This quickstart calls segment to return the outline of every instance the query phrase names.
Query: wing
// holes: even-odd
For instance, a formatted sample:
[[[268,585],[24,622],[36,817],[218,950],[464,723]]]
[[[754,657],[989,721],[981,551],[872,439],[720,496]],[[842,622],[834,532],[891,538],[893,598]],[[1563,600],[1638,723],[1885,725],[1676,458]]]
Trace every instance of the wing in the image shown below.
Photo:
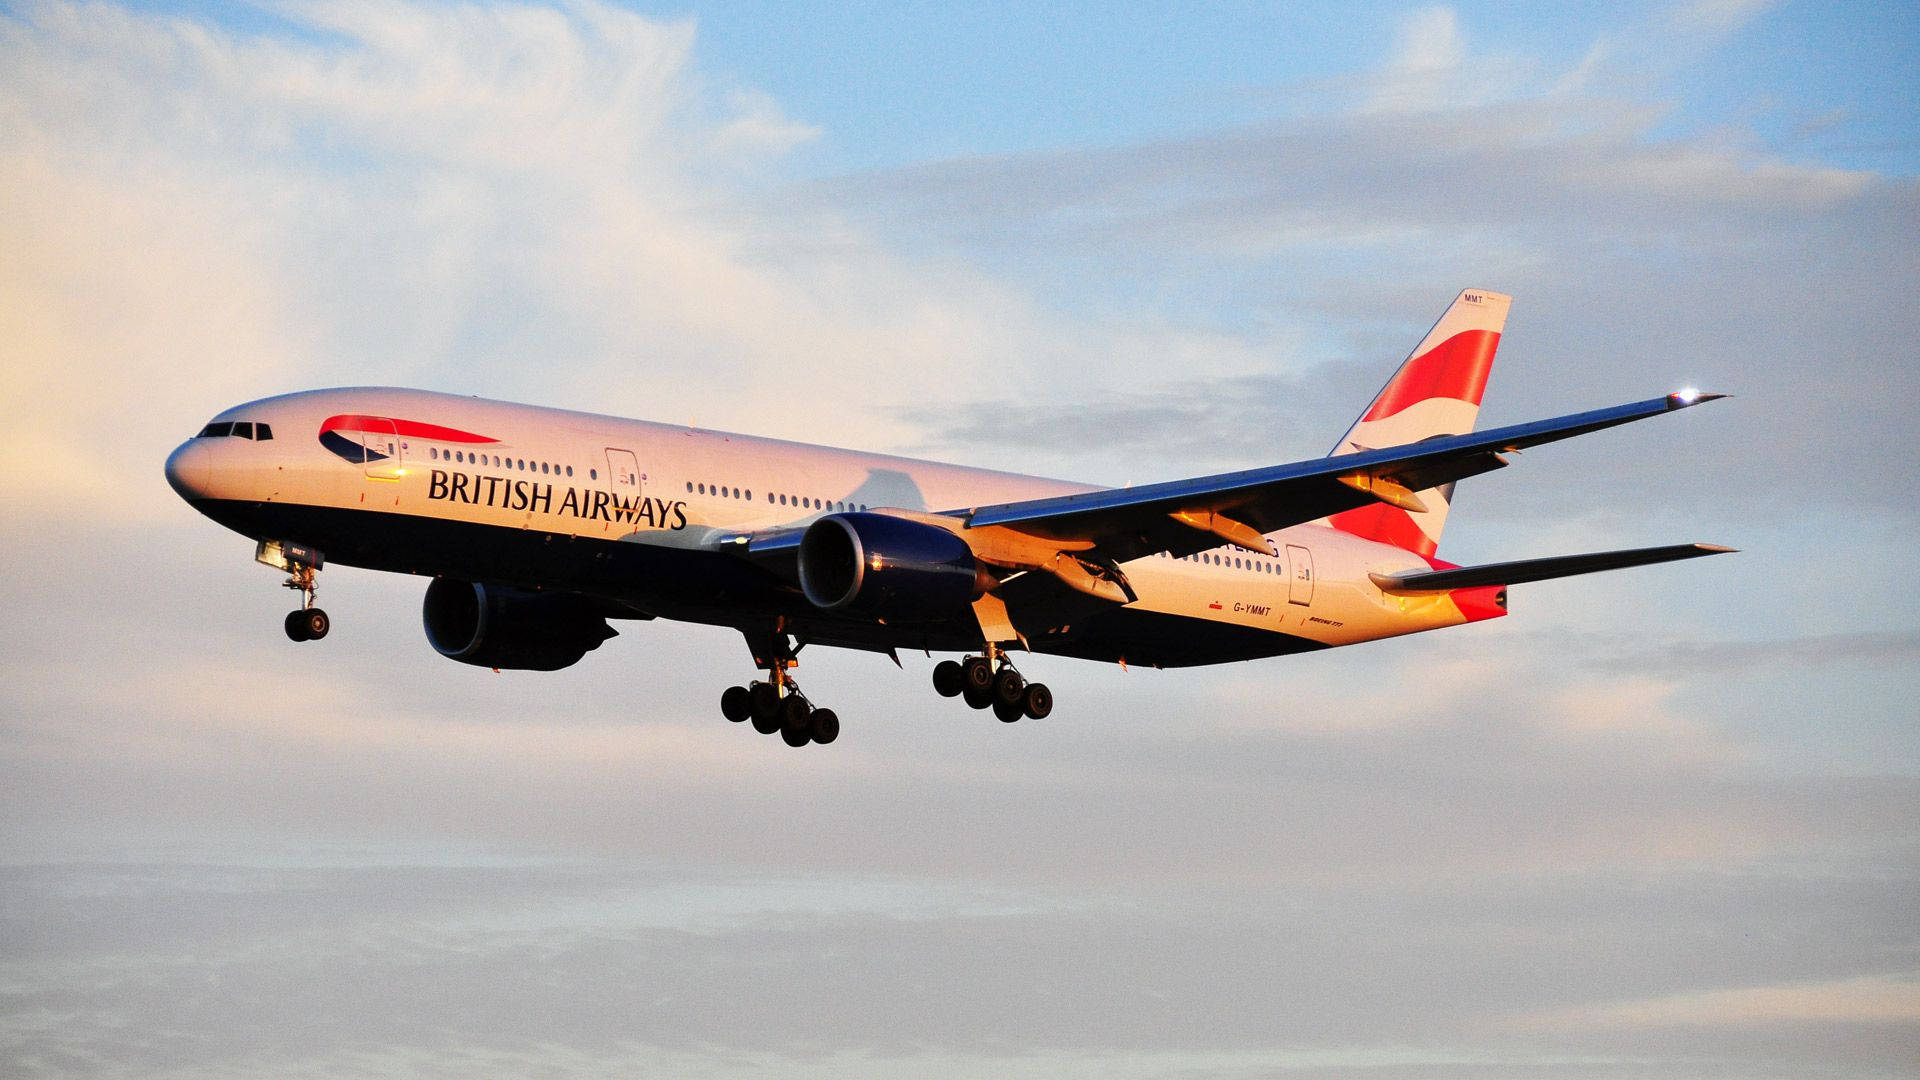
[[[1262,554],[1276,554],[1264,534],[1379,501],[1422,513],[1418,492],[1506,466],[1500,455],[1675,411],[1725,395],[1680,394],[1487,431],[1252,470],[1149,485],[954,510],[933,514],[878,507],[875,512],[911,519],[962,536],[979,561],[994,568],[1011,584],[1024,577],[1014,593],[1038,592],[1026,601],[1053,603],[1063,596],[1057,585],[1100,603],[1129,603],[1138,598],[1118,564],[1163,551],[1179,557],[1230,543]],[[797,564],[804,526],[720,536],[714,546],[738,554],[791,581],[799,581]]]
[[[1726,395],[1684,393],[1466,435],[1441,437],[1402,446],[1192,479],[952,511],[971,530],[1004,530],[1081,551],[1103,563],[1125,561],[1164,551],[1180,556],[1228,543],[1271,555],[1263,534],[1379,501],[1417,512],[1425,509],[1413,493],[1506,466],[1504,454],[1668,413]]]

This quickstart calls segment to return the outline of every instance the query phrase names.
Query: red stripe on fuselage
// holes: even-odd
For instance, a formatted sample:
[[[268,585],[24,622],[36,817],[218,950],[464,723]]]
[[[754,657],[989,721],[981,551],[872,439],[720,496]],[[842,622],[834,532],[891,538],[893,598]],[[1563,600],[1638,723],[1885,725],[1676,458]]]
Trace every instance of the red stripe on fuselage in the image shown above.
[[[1500,336],[1492,331],[1477,328],[1456,334],[1424,354],[1411,360],[1378,397],[1362,420],[1373,421],[1392,416],[1417,403],[1433,397],[1453,398],[1478,406],[1481,402]]]
[[[498,442],[499,440],[460,430],[411,420],[355,414],[343,414],[328,418],[320,427],[320,433],[337,430],[357,432],[396,433],[401,436],[439,441],[477,444]]]

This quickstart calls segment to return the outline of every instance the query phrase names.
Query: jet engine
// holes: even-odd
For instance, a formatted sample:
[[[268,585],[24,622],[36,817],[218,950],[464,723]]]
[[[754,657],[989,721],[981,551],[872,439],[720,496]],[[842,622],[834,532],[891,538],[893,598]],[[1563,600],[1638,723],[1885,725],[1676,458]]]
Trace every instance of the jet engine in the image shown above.
[[[490,668],[550,671],[570,666],[617,633],[583,598],[573,594],[540,592],[438,577],[429,584],[423,603],[423,622],[427,640],[440,655],[464,663]]]
[[[994,580],[978,564],[964,539],[937,526],[886,515],[857,512],[825,516],[811,525],[802,538],[799,555],[799,579],[808,601],[825,610],[851,612],[900,621],[932,620],[949,617],[982,595]]]

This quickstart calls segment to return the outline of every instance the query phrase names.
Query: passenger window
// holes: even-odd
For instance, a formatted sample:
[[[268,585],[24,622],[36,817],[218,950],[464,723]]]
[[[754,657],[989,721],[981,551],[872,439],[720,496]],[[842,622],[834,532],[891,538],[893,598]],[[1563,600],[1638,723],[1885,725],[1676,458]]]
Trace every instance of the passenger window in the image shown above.
[[[573,476],[573,469],[571,465],[566,465],[566,476],[570,478]]]
[[[687,493],[695,493],[695,486],[693,481],[687,481]]]
[[[704,495],[706,490],[706,484],[700,483],[695,490],[699,494]]]
[[[597,480],[597,468],[590,468],[589,477],[590,480]]]
[[[268,441],[272,439],[272,433],[270,425],[266,423],[256,423],[255,428],[255,437],[256,441]]]

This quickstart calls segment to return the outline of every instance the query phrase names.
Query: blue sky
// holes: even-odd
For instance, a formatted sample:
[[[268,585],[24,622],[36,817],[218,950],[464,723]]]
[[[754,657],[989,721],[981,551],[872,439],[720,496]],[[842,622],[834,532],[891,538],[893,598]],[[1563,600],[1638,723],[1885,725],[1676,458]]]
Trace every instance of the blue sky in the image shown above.
[[[14,420],[0,447],[0,943],[0,1071],[23,1076],[627,1075],[1893,1077],[1920,1059],[1920,731],[1915,725],[1913,430],[1920,426],[1919,16],[1909,7],[1751,3],[1326,7],[763,5],[627,8],[580,4],[7,5],[0,17],[0,388]],[[1516,295],[1482,422],[1511,423],[1703,385],[1734,400],[1542,450],[1459,488],[1442,555],[1463,563],[1701,539],[1741,555],[1514,589],[1510,619],[1316,656],[1174,673],[1030,660],[1063,703],[1045,724],[970,724],[927,692],[927,659],[807,653],[806,683],[848,726],[830,753],[791,753],[719,720],[717,693],[750,673],[736,634],[638,624],[571,670],[500,675],[444,662],[419,637],[420,581],[332,568],[321,581],[336,632],[319,648],[280,637],[286,595],[236,538],[179,504],[159,475],[166,453],[213,414],[245,399],[320,385],[400,383],[1124,484],[1318,456],[1462,286]]]

